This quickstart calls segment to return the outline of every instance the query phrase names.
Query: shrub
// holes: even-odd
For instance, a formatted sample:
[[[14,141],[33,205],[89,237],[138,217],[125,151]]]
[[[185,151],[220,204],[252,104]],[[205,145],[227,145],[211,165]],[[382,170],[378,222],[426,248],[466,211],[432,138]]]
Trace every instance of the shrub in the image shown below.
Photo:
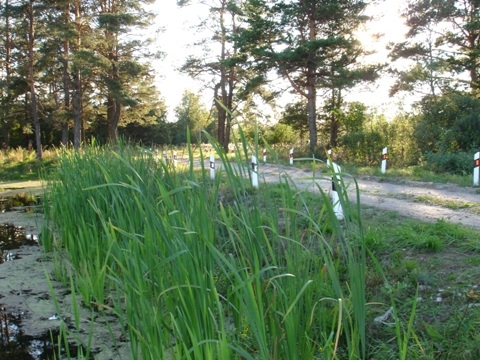
[[[448,153],[444,152],[440,153],[434,153],[430,152],[425,154],[426,168],[436,173],[446,173],[458,175],[464,175],[468,174],[472,171],[473,165],[473,157],[472,153],[468,152]]]

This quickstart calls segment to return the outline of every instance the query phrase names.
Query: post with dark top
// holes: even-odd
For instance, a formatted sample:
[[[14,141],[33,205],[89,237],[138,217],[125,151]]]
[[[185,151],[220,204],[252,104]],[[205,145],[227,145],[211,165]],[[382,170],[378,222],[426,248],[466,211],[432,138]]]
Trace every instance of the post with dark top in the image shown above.
[[[215,179],[215,159],[213,154],[211,152],[210,157],[210,177],[212,180]]]
[[[338,174],[342,173],[341,172],[341,167],[337,164],[332,161],[331,158],[328,158],[327,162],[328,168],[334,172],[332,176],[332,190],[331,194],[332,200],[333,210],[338,220],[343,220],[344,218],[343,209],[341,204],[339,198],[334,179],[340,184],[340,178]],[[327,153],[331,156],[332,152],[330,149]]]
[[[252,185],[254,188],[258,188],[259,187],[258,180],[258,164],[257,157],[254,155],[252,155],[252,160],[251,165],[252,175],[251,177],[252,181]]]
[[[386,172],[387,164],[387,147],[385,147],[384,149],[383,147],[382,155],[381,172],[383,174],[387,173]]]
[[[480,178],[480,152],[477,152],[474,156],[474,162],[473,181],[473,185],[475,186],[479,186]]]

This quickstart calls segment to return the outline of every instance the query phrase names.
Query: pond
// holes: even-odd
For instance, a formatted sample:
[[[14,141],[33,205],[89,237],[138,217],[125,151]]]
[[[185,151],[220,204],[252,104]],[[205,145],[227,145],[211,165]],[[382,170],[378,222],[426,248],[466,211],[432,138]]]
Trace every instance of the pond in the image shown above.
[[[58,358],[59,318],[53,311],[52,300],[47,288],[39,289],[38,285],[47,281],[43,272],[43,281],[39,281],[42,276],[41,270],[34,274],[32,265],[38,264],[43,250],[39,244],[39,236],[28,232],[23,226],[15,226],[11,219],[27,217],[38,217],[34,214],[41,210],[40,197],[22,192],[12,196],[0,198],[0,359],[39,360]],[[33,314],[41,302],[50,303],[43,318]],[[73,343],[69,343],[70,357],[77,357],[78,347]],[[65,349],[60,349],[62,359],[65,354]]]
[[[33,274],[17,273],[17,266],[12,266],[14,262],[21,262],[24,256],[27,258],[43,252],[38,242],[38,236],[26,233],[25,228],[9,224],[0,224],[0,281],[5,286],[0,286],[0,359],[19,360],[43,360],[59,358],[58,353],[59,323],[57,315],[51,311],[44,314],[43,322],[47,325],[42,329],[34,331],[25,331],[25,322],[31,322],[33,317],[27,304],[38,304],[39,300],[52,302],[50,295],[45,292],[39,291],[28,283],[29,276],[33,283],[38,283],[38,279]],[[69,353],[72,358],[77,356],[78,348],[72,341],[69,345]],[[60,353],[64,355],[66,349],[62,349]],[[28,272],[30,268],[25,266],[24,270]],[[15,297],[19,297],[20,301],[15,302]],[[23,286],[17,287],[18,282]]]

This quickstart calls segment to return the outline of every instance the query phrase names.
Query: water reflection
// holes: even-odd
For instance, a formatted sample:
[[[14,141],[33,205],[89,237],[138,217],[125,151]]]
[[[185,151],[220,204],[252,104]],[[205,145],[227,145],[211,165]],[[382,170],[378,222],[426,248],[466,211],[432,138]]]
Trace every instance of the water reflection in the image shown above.
[[[17,227],[11,224],[0,224],[0,264],[9,261],[17,259],[19,257],[14,253],[10,251],[25,245],[29,245],[38,246],[38,237],[35,235],[25,233],[25,229],[21,227]]]

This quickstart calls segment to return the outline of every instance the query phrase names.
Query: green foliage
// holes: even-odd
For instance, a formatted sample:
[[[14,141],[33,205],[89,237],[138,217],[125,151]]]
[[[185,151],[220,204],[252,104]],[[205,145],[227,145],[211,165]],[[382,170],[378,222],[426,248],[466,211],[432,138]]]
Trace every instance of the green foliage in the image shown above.
[[[308,126],[307,103],[304,101],[297,101],[299,102],[291,103],[287,104],[281,116],[280,123],[286,124],[291,126],[293,130],[298,131],[300,134],[301,138],[304,138],[307,133],[308,135]]]
[[[414,136],[422,153],[435,152],[445,152],[465,151],[480,145],[477,134],[480,130],[480,100],[475,98],[468,94],[462,93],[450,93],[438,98],[424,98],[420,104],[421,114],[415,126]]]
[[[357,133],[362,131],[367,120],[367,113],[366,115],[367,107],[362,103],[358,102],[354,102],[349,104],[348,103],[348,107],[341,119],[344,126],[347,134],[352,133]]]
[[[404,13],[409,30],[406,35],[407,40],[401,43],[394,44],[390,55],[393,60],[404,58],[412,60],[413,65],[410,69],[398,71],[398,80],[392,89],[392,93],[399,91],[416,91],[423,94],[428,91],[429,96],[434,96],[449,89],[460,89],[465,90],[468,86],[473,95],[478,94],[479,88],[478,71],[476,67],[479,59],[478,46],[478,20],[480,13],[477,1],[440,0],[436,1],[421,0],[408,3]],[[459,82],[458,77],[466,75],[469,79]]]
[[[415,140],[414,133],[414,128],[416,120],[414,116],[406,114],[400,114],[395,117],[388,125],[389,138],[388,145],[388,163],[397,168],[405,168],[409,166],[418,165],[421,159],[421,155],[419,150],[419,146]]]
[[[0,82],[1,91],[0,100],[0,142],[2,148],[26,146],[33,138],[32,120],[38,116],[39,126],[35,130],[44,147],[66,145],[74,139],[75,147],[92,135],[103,140],[110,135],[114,140],[117,135],[117,127],[135,122],[140,125],[151,124],[161,117],[164,109],[153,84],[154,80],[148,60],[154,56],[147,48],[148,39],[130,36],[132,31],[144,29],[151,24],[152,14],[146,11],[142,5],[144,0],[125,2],[118,2],[113,6],[105,1],[99,8],[92,3],[70,3],[32,2],[32,15],[27,5],[8,2],[0,6],[4,26],[0,30],[5,43],[0,52],[5,61],[2,65],[3,76]],[[32,89],[37,89],[35,101],[40,110],[29,114],[25,112],[32,102]],[[35,51],[30,62],[25,57],[29,52],[27,46],[31,43]],[[33,80],[28,78],[28,64],[34,65]],[[32,22],[33,33],[28,36],[28,22]],[[151,113],[152,109],[159,112],[155,117]],[[73,126],[77,125],[75,133],[71,134]],[[35,87],[29,88],[31,81]]]
[[[36,159],[36,155],[35,151],[28,151],[21,148],[11,149],[7,151],[0,151],[0,162],[3,166],[0,166],[0,178],[2,181],[17,180],[37,180],[42,176],[40,175],[49,173],[55,169],[58,160],[56,152],[57,151],[51,150],[44,151],[44,159],[41,163]]]
[[[290,125],[279,123],[277,123],[268,128],[264,136],[266,142],[272,145],[289,144],[296,144],[299,138],[298,133],[294,131],[294,130]]]
[[[342,137],[342,145],[344,146],[346,154],[347,154],[346,159],[361,164],[372,165],[379,162],[379,155],[381,153],[385,143],[380,133],[376,132],[359,132],[357,133],[351,133],[347,134]]]
[[[202,132],[206,130],[209,124],[210,119],[209,112],[201,102],[200,95],[194,93],[190,91],[184,91],[181,102],[175,109],[177,119],[172,139],[174,144],[187,144],[187,129],[190,129],[191,141],[194,143],[206,142],[205,138],[202,139]]]
[[[469,175],[472,173],[473,165],[473,157],[474,151],[468,152],[444,153],[443,152],[435,153],[429,152],[424,155],[425,161],[425,168],[439,174],[446,173],[456,175]]]

